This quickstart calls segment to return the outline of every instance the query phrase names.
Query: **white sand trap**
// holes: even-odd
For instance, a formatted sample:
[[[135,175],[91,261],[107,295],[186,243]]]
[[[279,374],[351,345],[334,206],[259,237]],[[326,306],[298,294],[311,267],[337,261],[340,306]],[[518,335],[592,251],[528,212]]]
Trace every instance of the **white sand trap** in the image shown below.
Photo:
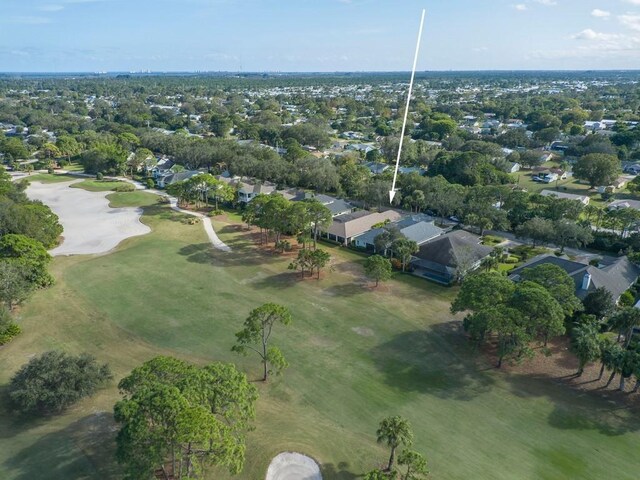
[[[149,233],[151,229],[140,222],[143,209],[130,207],[124,208],[110,208],[106,196],[113,192],[91,192],[78,188],[68,188],[73,182],[45,184],[37,182],[32,182],[26,191],[29,198],[41,201],[48,206],[57,214],[64,229],[63,234],[64,240],[61,245],[50,251],[51,255],[95,254],[108,252],[114,248],[122,241],[130,237],[143,235]]]
[[[289,452],[285,452],[274,457],[267,471],[266,480],[322,480],[322,476],[318,465],[314,460],[307,456],[297,453]]]

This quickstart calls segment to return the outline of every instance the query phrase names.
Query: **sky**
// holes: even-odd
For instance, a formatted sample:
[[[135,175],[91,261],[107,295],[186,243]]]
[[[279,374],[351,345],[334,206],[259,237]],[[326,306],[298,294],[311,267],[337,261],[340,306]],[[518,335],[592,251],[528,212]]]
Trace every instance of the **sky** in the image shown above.
[[[247,72],[408,71],[412,64],[421,10],[427,10],[418,70],[551,70],[640,69],[640,0],[0,0],[0,72],[182,71],[242,71]]]

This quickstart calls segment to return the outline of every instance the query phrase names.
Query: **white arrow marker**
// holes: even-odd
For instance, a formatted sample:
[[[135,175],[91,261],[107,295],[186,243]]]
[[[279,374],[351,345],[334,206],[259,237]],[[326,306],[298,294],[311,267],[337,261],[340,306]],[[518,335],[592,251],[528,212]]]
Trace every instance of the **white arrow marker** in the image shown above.
[[[396,193],[396,182],[402,150],[406,127],[409,109],[413,86],[419,51],[423,29],[425,15],[425,11],[423,8],[421,19],[413,65],[409,87],[406,105],[399,144],[396,164],[394,174],[392,187],[389,193],[390,203],[392,203]]]

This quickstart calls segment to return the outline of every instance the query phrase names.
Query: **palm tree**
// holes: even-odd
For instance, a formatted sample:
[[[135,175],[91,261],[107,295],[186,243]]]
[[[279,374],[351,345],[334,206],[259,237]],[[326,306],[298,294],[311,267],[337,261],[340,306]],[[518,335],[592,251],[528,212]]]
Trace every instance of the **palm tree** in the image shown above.
[[[395,453],[397,448],[402,445],[408,447],[412,444],[413,434],[410,426],[407,420],[399,416],[392,416],[384,419],[380,422],[379,427],[376,433],[378,443],[385,443],[391,450],[388,464],[387,471],[391,471],[395,460]]]
[[[600,351],[598,327],[594,317],[593,320],[575,326],[572,331],[571,345],[571,349],[578,359],[579,363],[578,370],[575,376],[580,377],[584,370],[586,364],[595,360],[599,357]]]

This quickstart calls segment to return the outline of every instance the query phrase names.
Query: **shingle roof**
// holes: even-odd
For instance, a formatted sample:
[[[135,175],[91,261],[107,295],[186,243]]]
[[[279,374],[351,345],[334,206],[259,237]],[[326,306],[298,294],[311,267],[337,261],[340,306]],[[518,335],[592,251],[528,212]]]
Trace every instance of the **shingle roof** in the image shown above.
[[[509,277],[515,281],[519,280],[522,270],[526,268],[533,268],[542,264],[554,264],[565,270],[574,281],[577,296],[582,299],[598,288],[604,288],[609,291],[616,301],[640,276],[640,269],[625,257],[610,259],[608,264],[600,268],[571,260],[559,258],[554,255],[547,254],[536,257],[521,267],[514,269]],[[582,288],[584,278],[586,274],[591,275],[591,281],[588,290]]]
[[[347,239],[351,238],[367,231],[374,225],[388,220],[393,221],[400,219],[400,214],[392,210],[375,213],[364,211],[358,211],[333,217],[333,223],[326,232]]]
[[[415,255],[416,259],[414,263],[418,265],[424,262],[425,265],[434,263],[454,268],[458,265],[459,261],[466,257],[470,256],[471,261],[476,262],[484,258],[490,254],[493,248],[485,246],[479,244],[480,237],[471,233],[461,230],[457,230],[448,233],[423,244]]]
[[[434,222],[418,222],[404,228],[401,228],[401,233],[408,239],[414,241],[419,245],[420,245],[436,237],[440,236],[444,231],[435,225]]]

